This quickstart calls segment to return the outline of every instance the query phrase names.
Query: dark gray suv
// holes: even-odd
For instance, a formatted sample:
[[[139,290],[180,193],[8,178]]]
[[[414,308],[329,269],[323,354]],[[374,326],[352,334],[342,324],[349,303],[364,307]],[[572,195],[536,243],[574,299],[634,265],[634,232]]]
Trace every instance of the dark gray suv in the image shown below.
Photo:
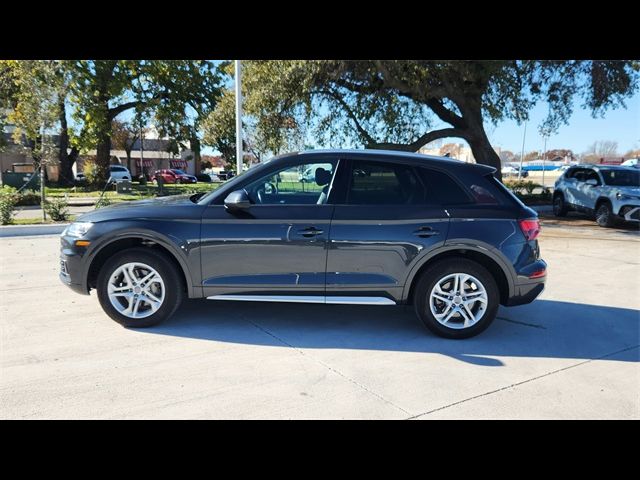
[[[543,291],[547,265],[540,257],[537,237],[540,229],[536,213],[524,205],[493,177],[494,168],[442,158],[397,152],[360,150],[356,151],[312,151],[281,156],[253,168],[206,195],[176,196],[113,205],[81,216],[61,234],[61,280],[83,295],[95,288],[105,313],[126,327],[149,327],[173,315],[184,297],[220,300],[369,305],[413,304],[418,317],[436,334],[450,338],[467,338],[482,332],[494,319],[499,305],[517,305],[531,302]]]

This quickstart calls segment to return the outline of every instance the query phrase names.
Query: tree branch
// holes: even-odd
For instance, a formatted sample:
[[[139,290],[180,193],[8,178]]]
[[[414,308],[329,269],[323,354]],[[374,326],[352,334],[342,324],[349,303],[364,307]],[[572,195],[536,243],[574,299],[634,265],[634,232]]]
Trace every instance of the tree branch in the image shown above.
[[[449,137],[457,137],[465,139],[469,139],[467,133],[463,130],[455,128],[444,128],[446,129],[435,130],[425,133],[412,143],[405,144],[391,143],[378,143],[372,142],[367,144],[367,148],[393,150],[413,152],[417,151],[423,146],[437,139]]]
[[[125,111],[131,108],[134,108],[143,102],[136,100],[136,101],[128,102],[109,109],[108,114],[109,120],[113,120],[116,116]]]
[[[357,130],[363,137],[368,144],[376,143],[376,141],[366,130],[360,123],[357,117],[351,109],[347,103],[338,93],[327,90],[319,90],[311,93],[316,93],[328,96],[332,98],[338,102],[344,110],[348,117],[353,121],[354,125]]]

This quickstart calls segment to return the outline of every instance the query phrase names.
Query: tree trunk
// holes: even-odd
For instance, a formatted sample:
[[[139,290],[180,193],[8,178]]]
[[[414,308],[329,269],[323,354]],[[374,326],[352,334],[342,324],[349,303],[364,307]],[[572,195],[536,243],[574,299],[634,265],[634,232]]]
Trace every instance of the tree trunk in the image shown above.
[[[60,140],[59,149],[59,160],[60,168],[59,183],[65,186],[68,186],[73,184],[74,177],[72,169],[73,164],[70,160],[68,152],[69,142],[68,128],[67,124],[66,115],[65,99],[61,98],[59,102]]]
[[[131,149],[130,149],[125,150],[125,151],[127,159],[127,168],[131,173]]]
[[[103,184],[109,179],[109,168],[111,156],[110,154],[111,146],[111,139],[110,132],[103,132],[99,137],[96,150],[96,161],[98,172],[98,182]]]
[[[200,140],[195,136],[190,139],[190,143],[191,149],[193,153],[194,159],[194,165],[195,169],[194,172],[196,175],[200,173],[201,169],[201,154],[200,150],[201,150]]]
[[[493,175],[499,180],[502,180],[501,169],[501,162],[499,157],[491,145],[483,127],[481,125],[480,128],[472,132],[468,141],[475,159],[476,163],[494,167],[496,170]]]

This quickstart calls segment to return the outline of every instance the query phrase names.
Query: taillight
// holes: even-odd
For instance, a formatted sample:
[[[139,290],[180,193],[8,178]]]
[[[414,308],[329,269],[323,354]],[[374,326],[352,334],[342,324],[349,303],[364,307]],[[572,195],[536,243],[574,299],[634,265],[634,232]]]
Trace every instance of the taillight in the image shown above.
[[[522,231],[527,241],[533,240],[537,238],[540,232],[540,224],[538,219],[527,219],[523,220],[519,220],[519,224]]]

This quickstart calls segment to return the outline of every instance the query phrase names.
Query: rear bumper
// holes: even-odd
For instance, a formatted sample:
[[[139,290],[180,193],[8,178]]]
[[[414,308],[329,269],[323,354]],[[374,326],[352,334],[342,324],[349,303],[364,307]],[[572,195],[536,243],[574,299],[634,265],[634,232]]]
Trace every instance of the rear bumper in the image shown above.
[[[514,306],[526,304],[533,302],[542,292],[545,286],[544,279],[542,281],[516,285],[515,290],[516,294],[508,299],[504,306]]]

